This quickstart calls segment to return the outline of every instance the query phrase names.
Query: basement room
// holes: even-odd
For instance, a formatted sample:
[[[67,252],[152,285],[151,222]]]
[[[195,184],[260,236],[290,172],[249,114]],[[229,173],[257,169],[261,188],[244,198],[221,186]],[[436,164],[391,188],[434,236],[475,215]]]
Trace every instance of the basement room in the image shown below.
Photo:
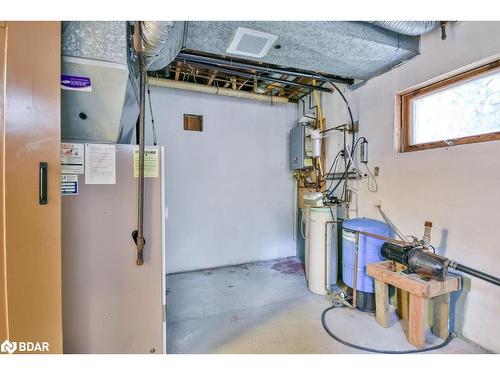
[[[178,354],[329,354],[313,367],[321,371],[338,358],[350,372],[353,359],[370,372],[368,357],[390,367],[395,354],[452,354],[456,356],[404,356],[412,372],[423,364],[416,358],[442,359],[459,371],[499,357],[480,355],[500,353],[500,253],[496,236],[500,206],[500,20],[489,20],[487,12],[470,15],[466,6],[461,13],[425,9],[416,14],[387,14],[374,5],[360,13],[344,4],[339,15],[331,4],[308,15],[295,11],[281,14],[278,5],[269,5],[269,14],[239,12],[228,1],[221,17],[207,4],[193,13],[180,4],[147,6],[145,15],[129,6],[123,15],[98,7],[78,17],[49,10],[31,19],[15,12],[0,23],[1,192],[0,319],[1,369],[7,354],[141,354],[145,356],[96,357],[140,371],[157,354],[167,354],[156,369],[185,371],[169,363],[176,358],[194,369],[213,358],[223,366],[225,356],[174,356]],[[229,356],[253,373],[279,361],[279,356]],[[86,356],[63,356],[80,369],[98,364]],[[300,371],[315,357],[292,356],[289,371]]]

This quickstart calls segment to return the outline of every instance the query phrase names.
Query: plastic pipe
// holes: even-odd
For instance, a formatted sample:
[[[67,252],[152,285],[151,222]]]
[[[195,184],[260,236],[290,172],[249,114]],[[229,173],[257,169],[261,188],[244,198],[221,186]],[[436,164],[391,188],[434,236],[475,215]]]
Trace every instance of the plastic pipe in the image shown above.
[[[205,93],[215,94],[232,97],[262,101],[272,103],[288,103],[289,101],[287,97],[280,97],[258,94],[250,92],[234,90],[226,88],[220,88],[213,86],[209,86],[186,82],[165,79],[153,77],[149,77],[149,81],[150,85],[155,85],[161,87],[186,90]]]
[[[478,270],[468,267],[458,263],[456,263],[451,267],[457,270],[478,278],[498,286],[500,286],[500,278],[498,278],[492,275],[487,274]]]
[[[298,179],[294,177],[294,182],[293,203],[293,239],[296,240],[297,238],[296,234],[297,232],[297,224],[298,206],[297,202],[298,198]]]

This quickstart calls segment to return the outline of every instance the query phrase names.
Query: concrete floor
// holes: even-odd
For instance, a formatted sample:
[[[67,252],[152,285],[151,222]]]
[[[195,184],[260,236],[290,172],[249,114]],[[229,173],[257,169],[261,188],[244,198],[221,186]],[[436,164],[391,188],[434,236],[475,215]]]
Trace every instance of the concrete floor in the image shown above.
[[[167,276],[167,353],[365,353],[338,343],[325,332],[320,321],[322,311],[331,304],[324,296],[314,295],[308,291],[301,263],[296,257],[173,275]],[[407,342],[401,323],[392,311],[392,326],[386,330],[376,323],[373,314],[343,308],[329,312],[327,318],[330,329],[346,340],[360,345],[391,350],[414,349]],[[484,353],[483,348],[457,337],[447,347],[429,353]],[[442,342],[428,331],[425,343],[430,346]]]

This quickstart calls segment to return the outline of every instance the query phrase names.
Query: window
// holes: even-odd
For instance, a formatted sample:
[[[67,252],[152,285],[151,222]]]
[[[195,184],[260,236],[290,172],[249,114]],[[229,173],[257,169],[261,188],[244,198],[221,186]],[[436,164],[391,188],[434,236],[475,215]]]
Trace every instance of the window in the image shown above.
[[[400,106],[400,151],[404,152],[494,140],[500,140],[500,60],[445,79],[427,86],[405,93],[398,95],[398,99]]]
[[[184,114],[184,130],[191,131],[199,131],[199,132],[203,131],[203,116],[199,115]]]

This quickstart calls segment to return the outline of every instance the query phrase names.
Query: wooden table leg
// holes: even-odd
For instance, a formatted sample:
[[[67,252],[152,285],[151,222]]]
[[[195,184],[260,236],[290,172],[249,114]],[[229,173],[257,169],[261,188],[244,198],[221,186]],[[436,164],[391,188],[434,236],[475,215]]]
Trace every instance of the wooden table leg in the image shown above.
[[[397,288],[397,310],[398,316],[402,319],[407,321],[409,316],[409,293],[399,288]]]
[[[389,328],[389,304],[388,285],[381,281],[375,279],[375,285],[376,321],[385,328]]]
[[[425,343],[425,317],[427,301],[425,298],[416,296],[410,293],[410,300],[409,323],[409,342],[418,348],[422,348]]]
[[[406,321],[408,321],[409,313],[409,293],[406,291],[402,289],[398,288],[396,288],[397,292],[397,313],[400,319],[402,319]],[[396,271],[399,272],[404,271],[407,267],[396,262]]]
[[[440,338],[444,340],[448,337],[449,333],[449,316],[450,294],[448,293],[435,297],[433,300],[433,325],[432,330],[433,334]]]

